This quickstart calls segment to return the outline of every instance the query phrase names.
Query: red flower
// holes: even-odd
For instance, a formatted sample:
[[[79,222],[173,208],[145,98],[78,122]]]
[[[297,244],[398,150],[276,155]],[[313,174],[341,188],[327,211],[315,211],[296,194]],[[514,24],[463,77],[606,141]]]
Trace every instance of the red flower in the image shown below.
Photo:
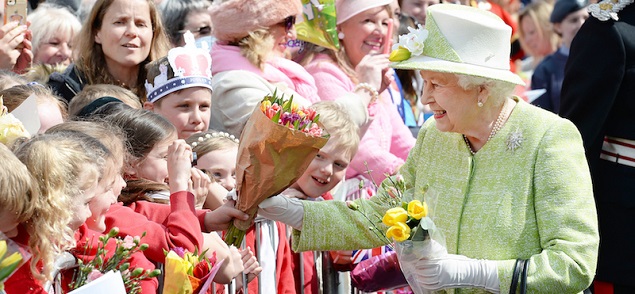
[[[202,279],[210,272],[212,266],[207,260],[203,260],[196,265],[193,270],[193,276],[197,278]]]

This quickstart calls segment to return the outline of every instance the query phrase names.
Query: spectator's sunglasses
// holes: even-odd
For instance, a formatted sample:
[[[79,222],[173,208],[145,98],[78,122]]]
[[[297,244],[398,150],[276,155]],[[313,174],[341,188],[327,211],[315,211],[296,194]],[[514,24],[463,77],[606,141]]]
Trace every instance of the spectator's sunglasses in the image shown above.
[[[192,34],[206,35],[210,35],[211,33],[211,27],[209,26],[204,26],[190,32],[194,33]],[[188,30],[182,30],[178,32],[181,34],[183,34]]]
[[[292,29],[294,25],[296,20],[296,16],[295,15],[291,15],[291,16],[286,17],[282,23],[284,24],[285,30],[287,33]]]

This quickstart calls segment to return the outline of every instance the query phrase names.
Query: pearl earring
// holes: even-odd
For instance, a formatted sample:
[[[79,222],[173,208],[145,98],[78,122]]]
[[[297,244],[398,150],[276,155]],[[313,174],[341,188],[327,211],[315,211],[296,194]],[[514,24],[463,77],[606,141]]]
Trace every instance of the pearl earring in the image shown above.
[[[339,32],[338,34],[338,38],[340,39],[344,39],[345,35],[343,32]]]
[[[478,107],[481,108],[482,108],[484,104],[482,103],[484,102],[478,101],[477,104]]]

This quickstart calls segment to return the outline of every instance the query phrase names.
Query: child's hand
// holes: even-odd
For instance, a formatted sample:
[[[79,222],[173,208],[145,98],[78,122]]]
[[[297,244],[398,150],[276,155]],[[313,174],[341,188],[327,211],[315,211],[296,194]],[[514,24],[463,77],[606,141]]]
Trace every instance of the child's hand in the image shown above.
[[[227,196],[228,192],[221,184],[217,182],[212,180],[208,188],[208,192],[203,208],[214,210],[222,206]]]
[[[208,175],[196,168],[191,167],[191,183],[188,189],[195,197],[196,202],[194,206],[198,209],[202,208],[204,203],[205,203],[208,195],[209,189],[208,191],[210,185],[212,181],[210,179]]]
[[[190,186],[191,171],[192,151],[190,146],[183,140],[177,140],[168,147],[167,161],[168,167],[170,194],[181,191],[188,191]]]
[[[219,231],[227,229],[234,218],[245,220],[249,219],[249,215],[235,208],[235,201],[231,200],[227,200],[222,206],[215,210],[208,212],[205,216],[205,228],[208,232],[215,231]]]
[[[255,278],[259,275],[262,269],[253,253],[249,247],[240,250],[242,260],[244,269],[243,272],[247,277],[247,283],[251,282]]]

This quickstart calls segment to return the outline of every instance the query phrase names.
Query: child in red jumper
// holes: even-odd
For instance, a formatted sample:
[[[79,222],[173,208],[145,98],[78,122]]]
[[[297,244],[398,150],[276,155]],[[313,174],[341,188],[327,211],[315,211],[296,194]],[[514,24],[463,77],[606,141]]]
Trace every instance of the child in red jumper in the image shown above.
[[[17,147],[15,154],[25,165],[36,180],[39,194],[36,198],[33,217],[20,224],[17,235],[13,240],[24,245],[28,245],[33,256],[29,266],[23,266],[5,282],[5,292],[10,293],[47,293],[50,289],[55,270],[53,260],[65,251],[83,252],[84,238],[93,236],[98,237],[101,233],[88,230],[85,223],[93,214],[89,203],[106,194],[107,188],[100,184],[100,180],[108,176],[111,153],[105,146],[92,137],[76,132],[60,132],[55,134],[38,135]],[[151,270],[155,267],[141,254],[137,254],[132,261],[132,265],[142,267]],[[141,282],[141,286],[145,293],[156,293],[158,284],[155,278]],[[68,280],[72,275],[72,271],[66,271],[64,280]],[[61,283],[57,288],[66,289],[66,283]],[[85,256],[85,260],[90,260],[95,256]]]
[[[126,134],[126,141],[129,148],[129,157],[123,168],[127,186],[119,197],[119,201],[148,218],[162,224],[168,219],[168,228],[180,233],[165,240],[166,235],[157,234],[160,238],[155,240],[159,248],[183,247],[190,251],[208,249],[208,255],[215,254],[219,260],[226,259],[214,280],[220,283],[228,283],[243,270],[241,254],[236,248],[227,247],[216,233],[201,233],[215,229],[199,225],[208,223],[209,213],[198,213],[194,207],[194,196],[200,204],[204,201],[212,184],[208,176],[198,169],[192,167],[193,154],[190,146],[183,140],[177,139],[176,128],[165,118],[158,114],[142,109],[123,109],[105,117],[107,123],[121,128]],[[129,219],[113,218],[108,217],[107,225],[115,225],[108,222],[125,222],[126,230],[143,231],[142,224],[131,223]],[[151,256],[149,251],[146,256],[155,261],[163,261],[163,252],[158,252]],[[163,209],[145,209],[149,202],[162,203]],[[224,209],[218,209],[210,213],[222,213]],[[122,211],[119,209],[113,209],[113,213]],[[198,242],[186,242],[194,239]],[[174,237],[182,238],[174,241]],[[180,245],[176,242],[185,243]]]

